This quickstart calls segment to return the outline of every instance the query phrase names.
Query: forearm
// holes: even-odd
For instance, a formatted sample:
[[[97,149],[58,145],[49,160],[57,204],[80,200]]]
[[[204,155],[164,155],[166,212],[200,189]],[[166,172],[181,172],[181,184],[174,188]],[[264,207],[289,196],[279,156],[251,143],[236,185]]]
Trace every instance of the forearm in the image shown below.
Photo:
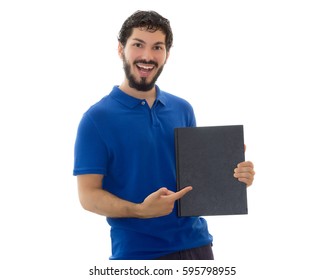
[[[150,194],[139,204],[128,201],[122,199],[105,190],[102,189],[102,182],[103,176],[101,175],[91,174],[89,175],[78,175],[78,189],[80,202],[84,209],[94,213],[108,217],[117,218],[151,218],[163,216],[170,214],[174,207],[174,203],[193,188],[189,186],[175,193],[163,187]]]
[[[80,196],[80,201],[84,209],[97,214],[108,217],[117,218],[140,218],[141,216],[139,204],[134,203],[121,199],[114,195],[104,190],[99,189],[95,189],[90,191],[82,196]]]

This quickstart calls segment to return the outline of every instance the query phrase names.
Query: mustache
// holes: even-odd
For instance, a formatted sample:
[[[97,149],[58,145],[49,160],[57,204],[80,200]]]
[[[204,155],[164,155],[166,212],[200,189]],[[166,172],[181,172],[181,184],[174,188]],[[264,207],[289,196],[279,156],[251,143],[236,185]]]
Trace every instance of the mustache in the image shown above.
[[[158,63],[152,60],[147,61],[145,60],[137,60],[133,63],[135,64],[139,63],[143,64],[154,65],[157,67],[158,67]]]

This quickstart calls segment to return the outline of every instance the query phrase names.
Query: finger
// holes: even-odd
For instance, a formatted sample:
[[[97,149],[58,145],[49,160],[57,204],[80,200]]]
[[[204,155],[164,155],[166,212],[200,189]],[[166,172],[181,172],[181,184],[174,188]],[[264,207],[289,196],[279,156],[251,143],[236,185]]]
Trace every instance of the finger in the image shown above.
[[[238,181],[245,183],[247,187],[251,186],[253,182],[253,179],[242,178],[238,178]]]
[[[177,200],[184,196],[186,194],[193,189],[192,186],[188,186],[184,188],[177,192],[173,194],[172,195],[173,200]]]
[[[250,172],[242,172],[240,173],[236,172],[235,174],[234,172],[234,177],[237,178],[243,178],[252,179],[254,176],[254,174]]]
[[[235,168],[234,170],[234,174],[249,173],[253,175],[255,175],[255,172],[253,168],[251,167],[242,167],[238,168]]]
[[[168,190],[166,196],[171,195],[175,193],[174,191]]]
[[[249,167],[254,168],[254,166],[252,162],[250,161],[246,161],[242,162],[238,164],[237,163],[237,167]]]
[[[244,182],[247,186],[250,186],[252,183],[254,179],[255,172],[253,171],[249,171],[251,172],[236,172],[234,173],[234,177],[238,179],[240,182]]]

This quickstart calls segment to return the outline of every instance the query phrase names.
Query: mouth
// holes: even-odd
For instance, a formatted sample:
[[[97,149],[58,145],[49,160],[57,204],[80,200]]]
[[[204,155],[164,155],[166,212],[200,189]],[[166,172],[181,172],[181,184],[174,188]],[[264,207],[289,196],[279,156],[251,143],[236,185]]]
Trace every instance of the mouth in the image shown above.
[[[135,63],[135,64],[139,72],[141,77],[148,77],[152,71],[153,71],[156,66],[155,64],[146,63],[139,62]]]

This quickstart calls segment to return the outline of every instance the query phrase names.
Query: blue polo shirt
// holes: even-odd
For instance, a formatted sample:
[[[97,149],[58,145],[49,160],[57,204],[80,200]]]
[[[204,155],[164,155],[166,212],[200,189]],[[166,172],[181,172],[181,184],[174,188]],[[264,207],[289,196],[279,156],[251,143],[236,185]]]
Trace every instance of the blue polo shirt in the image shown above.
[[[136,203],[141,203],[148,195],[162,187],[166,187],[172,191],[176,191],[176,181],[174,139],[174,128],[179,127],[195,126],[195,117],[191,105],[183,99],[162,91],[156,86],[157,97],[152,107],[149,107],[144,99],[138,99],[128,95],[115,86],[110,93],[92,107],[84,114],[79,126],[75,146],[75,154],[74,175],[91,174],[100,174],[104,175],[102,188],[107,191],[123,199]],[[177,203],[172,213],[164,217],[146,219],[128,218],[106,218],[111,228],[112,252],[110,259],[153,259],[177,251],[206,245],[212,242],[212,237],[208,232],[206,220],[200,217],[177,217]]]

